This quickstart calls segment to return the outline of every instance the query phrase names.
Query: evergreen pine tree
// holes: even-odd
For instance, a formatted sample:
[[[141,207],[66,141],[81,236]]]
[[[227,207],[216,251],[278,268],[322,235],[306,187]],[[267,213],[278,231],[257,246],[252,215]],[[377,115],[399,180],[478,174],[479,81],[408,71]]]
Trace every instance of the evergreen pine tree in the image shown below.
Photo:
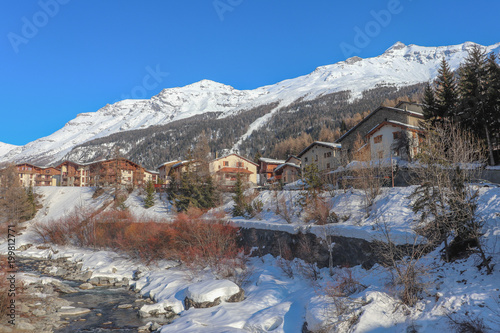
[[[454,75],[445,59],[443,57],[440,68],[438,71],[438,75],[435,82],[436,86],[435,96],[437,104],[436,112],[436,116],[442,119],[450,117],[456,115],[457,99],[458,97],[457,92],[457,88],[455,80]]]
[[[152,181],[148,181],[146,188],[146,196],[144,200],[144,208],[148,209],[149,208],[155,205],[155,200],[154,196],[155,192],[155,188],[153,183]]]
[[[233,207],[232,212],[233,217],[240,216],[244,216],[246,209],[243,184],[240,174],[237,174],[234,193],[233,197],[234,203],[235,203]]]
[[[487,74],[487,104],[485,117],[484,121],[485,125],[485,132],[487,136],[486,138],[489,151],[489,157],[490,165],[495,165],[495,160],[492,147],[500,145],[500,67],[497,62],[497,58],[494,53],[491,53],[487,60],[486,68]]]
[[[491,145],[491,141],[487,139],[490,137],[490,129],[487,121],[489,112],[488,109],[488,84],[487,57],[485,51],[479,46],[475,45],[470,51],[464,63],[459,70],[460,77],[459,82],[460,104],[460,110],[459,115],[460,122],[470,130],[481,138],[486,140],[488,145],[488,149],[490,153],[490,162],[493,158],[493,151]]]
[[[38,202],[36,193],[34,191],[32,186],[30,185],[26,190],[27,195],[26,199],[28,203],[29,209],[27,209],[25,220],[26,219],[28,220],[33,218],[36,214],[38,206]]]
[[[438,118],[438,107],[434,92],[432,88],[430,83],[427,83],[424,92],[423,104],[425,105],[423,109],[424,118],[429,121],[433,124],[435,124]]]

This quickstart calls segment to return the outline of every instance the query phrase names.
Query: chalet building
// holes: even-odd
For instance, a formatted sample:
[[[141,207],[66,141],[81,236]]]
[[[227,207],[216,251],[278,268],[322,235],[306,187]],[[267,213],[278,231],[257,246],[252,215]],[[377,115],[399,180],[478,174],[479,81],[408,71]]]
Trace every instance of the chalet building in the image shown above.
[[[280,181],[282,184],[286,184],[294,182],[301,178],[301,169],[300,165],[298,165],[291,163],[286,163],[279,165],[274,171],[274,178],[276,181]]]
[[[21,185],[25,187],[33,186],[54,186],[58,185],[60,170],[50,167],[45,168],[36,166],[28,163],[16,164],[16,166],[20,182]]]
[[[371,160],[379,160],[396,157],[406,160],[411,160],[419,153],[418,149],[422,133],[423,133],[420,127],[409,125],[394,121],[388,120],[382,122],[365,135],[365,140],[368,144],[370,151]]]
[[[409,152],[403,152],[395,143],[405,136],[409,138],[411,144],[418,144],[418,139],[419,123],[424,119],[422,105],[410,102],[400,102],[394,107],[388,107],[382,106],[374,110],[366,117],[337,140],[336,142],[342,144],[342,151],[351,159],[354,145],[357,139],[361,138],[366,144],[370,144],[370,150],[373,157],[380,157],[397,156],[395,155],[410,157],[414,155],[417,150],[415,146],[412,146]],[[394,134],[394,132],[402,132],[405,134]]]
[[[273,180],[281,182],[282,184],[286,184],[294,182],[301,178],[301,160],[297,157],[292,155],[287,158],[284,163],[279,165],[274,169],[274,173]]]
[[[263,185],[270,182],[272,178],[274,175],[274,171],[276,168],[278,166],[285,163],[285,160],[280,160],[261,157],[260,159],[259,157],[259,166],[258,170],[259,178],[259,185]]]
[[[341,144],[327,142],[315,141],[296,156],[301,159],[301,164],[302,170],[309,165],[313,164],[317,165],[318,169],[321,173],[325,173],[334,170],[340,166]]]
[[[195,172],[201,163],[195,160],[183,160],[185,161],[180,161],[174,164],[170,167],[169,177],[177,179],[180,179],[182,173],[189,172],[187,171],[194,172]]]
[[[86,186],[85,180],[82,180],[82,175],[86,174],[84,171],[85,167],[81,165],[74,162],[69,161],[65,161],[54,167],[60,171],[60,178],[61,180],[59,186],[75,186],[77,187]]]
[[[159,173],[158,171],[148,170],[144,170],[144,178],[143,183],[146,184],[149,182],[151,182],[154,184],[158,183],[159,179]]]
[[[209,168],[210,174],[214,176],[217,183],[227,189],[233,188],[236,182],[237,176],[239,174],[243,183],[252,186],[257,185],[257,170],[258,164],[237,154],[234,153],[214,160],[209,163]]]
[[[116,183],[127,186],[141,186],[145,184],[146,175],[145,174],[145,169],[141,166],[129,160],[122,158],[113,159],[94,162],[88,165],[89,167],[90,182],[91,186],[108,186]]]
[[[181,161],[175,160],[174,161],[170,161],[162,164],[156,168],[159,174],[159,181],[162,180],[160,181],[164,184],[168,184],[169,182],[169,176],[172,166],[180,162]]]

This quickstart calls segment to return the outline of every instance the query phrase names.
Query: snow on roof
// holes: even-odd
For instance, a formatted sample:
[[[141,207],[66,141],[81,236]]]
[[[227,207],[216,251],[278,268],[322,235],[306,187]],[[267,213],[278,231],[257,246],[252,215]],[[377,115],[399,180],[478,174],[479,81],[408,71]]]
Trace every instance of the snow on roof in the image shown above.
[[[263,157],[259,158],[259,160],[265,163],[274,164],[281,164],[285,163],[285,160],[281,160],[266,158]]]
[[[214,162],[227,157],[233,155],[237,156],[237,157],[242,159],[248,162],[257,166],[258,166],[258,164],[254,162],[249,159],[242,156],[236,153],[231,153],[227,155],[225,155],[223,156],[215,159],[210,162]]]
[[[411,129],[419,130],[423,130],[423,128],[416,126],[411,125],[396,121],[390,120],[385,120],[380,123],[376,125],[371,129],[368,131],[366,135],[368,135],[379,127],[385,123],[399,126],[404,127]]]
[[[172,160],[174,161],[169,161],[161,164],[155,169],[158,169],[166,165],[178,163],[180,161],[178,160]]]
[[[334,148],[339,148],[339,149],[341,148],[341,144],[336,143],[324,142],[319,141],[315,141],[314,143],[322,145],[327,146]]]
[[[394,107],[380,106],[373,111],[364,118],[340,137],[340,138],[336,140],[336,142],[340,142],[353,131],[357,128],[365,121],[371,117],[371,116],[377,112],[382,109],[386,109],[393,110],[397,112],[402,112],[411,114],[418,117],[423,117],[423,113]]]
[[[319,145],[327,147],[333,149],[341,149],[341,144],[327,142],[315,141],[312,143],[303,150],[297,155],[299,159],[303,154],[304,154],[311,148],[316,145]]]
[[[275,172],[282,168],[286,166],[288,166],[300,169],[301,168],[300,166],[293,163],[285,163],[278,165],[274,170]]]

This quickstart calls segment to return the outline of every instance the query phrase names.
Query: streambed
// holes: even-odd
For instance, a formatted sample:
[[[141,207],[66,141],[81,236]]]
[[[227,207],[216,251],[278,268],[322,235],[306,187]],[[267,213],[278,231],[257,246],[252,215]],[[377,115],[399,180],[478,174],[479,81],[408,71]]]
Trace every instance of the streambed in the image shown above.
[[[87,313],[73,315],[61,314],[59,321],[52,332],[61,333],[90,332],[138,332],[141,327],[144,331],[150,331],[144,329],[145,325],[151,321],[155,321],[154,318],[140,318],[138,315],[138,309],[144,304],[149,301],[124,287],[95,287],[91,289],[84,290],[77,288],[85,281],[74,281],[52,276],[39,271],[41,262],[46,263],[50,263],[52,261],[28,258],[19,258],[19,265],[20,271],[41,277],[49,277],[54,278],[65,285],[73,289],[74,292],[59,292],[58,298],[67,301],[71,307],[86,309],[91,311]],[[47,316],[52,315],[47,312]]]

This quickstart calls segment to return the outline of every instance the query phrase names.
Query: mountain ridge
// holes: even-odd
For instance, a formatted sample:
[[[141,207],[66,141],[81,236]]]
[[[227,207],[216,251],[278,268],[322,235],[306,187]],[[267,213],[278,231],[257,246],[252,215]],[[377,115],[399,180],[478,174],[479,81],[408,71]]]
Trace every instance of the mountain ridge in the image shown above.
[[[62,160],[75,146],[116,133],[147,128],[154,125],[163,125],[208,112],[219,112],[219,118],[237,115],[264,105],[276,103],[276,107],[249,125],[250,132],[244,133],[247,138],[267,122],[274,113],[298,100],[313,100],[329,94],[349,90],[351,102],[361,97],[364,91],[377,87],[402,87],[427,81],[435,77],[443,56],[448,61],[452,70],[456,69],[466,56],[468,50],[476,43],[468,42],[452,46],[425,47],[412,44],[408,45],[397,42],[379,56],[365,59],[354,57],[329,65],[320,66],[308,74],[251,90],[239,90],[229,85],[205,79],[182,87],[166,88],[150,99],[134,100],[129,99],[106,105],[95,112],[81,113],[67,123],[64,127],[50,135],[36,140],[23,146],[0,145],[0,162],[16,162],[25,161],[35,163],[50,164]],[[498,53],[500,49],[500,42],[489,46],[483,46],[487,51]],[[235,149],[241,140],[235,139]]]

